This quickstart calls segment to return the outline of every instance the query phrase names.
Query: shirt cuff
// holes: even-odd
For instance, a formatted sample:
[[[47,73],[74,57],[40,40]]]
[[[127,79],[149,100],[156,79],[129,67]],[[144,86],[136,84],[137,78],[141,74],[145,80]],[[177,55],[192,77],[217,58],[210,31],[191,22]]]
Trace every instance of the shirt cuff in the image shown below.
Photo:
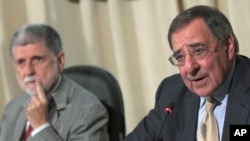
[[[31,132],[31,136],[33,137],[34,136],[41,131],[46,128],[49,127],[49,123],[46,123],[42,125],[36,129]]]

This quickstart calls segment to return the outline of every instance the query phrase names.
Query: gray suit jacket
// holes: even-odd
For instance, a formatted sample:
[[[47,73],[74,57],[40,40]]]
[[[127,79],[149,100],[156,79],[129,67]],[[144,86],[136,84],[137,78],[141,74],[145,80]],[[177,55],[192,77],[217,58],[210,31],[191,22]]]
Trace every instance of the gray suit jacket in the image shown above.
[[[30,137],[28,141],[82,141],[108,141],[109,139],[107,131],[108,114],[105,108],[95,96],[71,80],[63,76],[61,83],[58,88],[53,94],[52,103],[53,103],[49,111],[49,122],[50,126],[46,128],[34,136]],[[27,119],[26,118],[26,108],[29,102],[31,97],[27,94],[22,94],[22,95],[14,99],[8,103],[3,114],[3,119],[2,124],[0,130],[0,141],[18,141],[22,140],[22,138]]]

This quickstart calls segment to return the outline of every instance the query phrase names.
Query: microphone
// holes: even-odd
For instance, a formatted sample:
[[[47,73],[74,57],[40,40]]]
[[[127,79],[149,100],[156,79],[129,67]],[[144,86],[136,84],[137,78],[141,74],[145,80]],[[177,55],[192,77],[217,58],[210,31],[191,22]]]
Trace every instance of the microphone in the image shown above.
[[[168,115],[172,113],[174,106],[174,104],[173,103],[169,103],[169,105],[168,103],[164,110],[166,114],[165,115],[164,119],[161,124],[161,127],[155,139],[155,141],[158,141],[159,139],[164,125]]]

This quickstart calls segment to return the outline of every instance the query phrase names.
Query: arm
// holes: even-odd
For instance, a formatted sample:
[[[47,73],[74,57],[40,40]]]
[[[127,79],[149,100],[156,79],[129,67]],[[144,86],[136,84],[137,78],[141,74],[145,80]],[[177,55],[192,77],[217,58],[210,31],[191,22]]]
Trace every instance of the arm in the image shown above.
[[[163,111],[162,109],[164,109],[161,105],[160,107],[159,99],[162,98],[161,95],[161,90],[163,86],[163,84],[162,82],[157,91],[155,99],[155,104],[154,109],[150,110],[150,111],[147,116],[144,117],[136,127],[125,139],[125,141],[154,141],[157,134],[158,134],[161,123]]]
[[[35,135],[34,137],[30,138],[30,140],[28,141],[43,141],[52,140],[61,141],[65,140],[76,141],[101,141],[99,140],[105,141],[109,141],[109,138],[107,133],[107,129],[108,115],[105,108],[100,103],[96,103],[94,102],[79,108],[81,108],[76,111],[82,111],[80,112],[75,112],[75,111],[68,113],[70,111],[65,111],[61,121],[59,119],[56,124],[51,126],[51,125]]]

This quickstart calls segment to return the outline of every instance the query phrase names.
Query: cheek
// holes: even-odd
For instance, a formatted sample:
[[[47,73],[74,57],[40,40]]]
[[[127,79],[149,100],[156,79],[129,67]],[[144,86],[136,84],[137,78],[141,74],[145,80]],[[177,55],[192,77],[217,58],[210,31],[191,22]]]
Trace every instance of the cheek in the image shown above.
[[[51,74],[53,70],[51,69],[47,69],[45,70],[38,70],[36,75],[41,79],[44,84],[45,82],[46,84],[47,80],[48,82],[51,76]]]
[[[209,74],[210,80],[213,84],[213,85],[217,86],[221,84],[224,78],[225,73],[224,69],[225,71],[225,63],[223,63],[223,61],[219,59],[210,59],[212,60],[208,60],[203,64],[202,65],[202,69],[206,71]]]
[[[179,70],[180,74],[183,79],[186,77],[187,73],[186,74],[185,69],[179,68]]]
[[[184,68],[179,68],[179,71],[182,78],[187,87],[191,88],[189,87],[191,87],[191,83],[188,79],[188,74],[185,70]]]
[[[19,82],[19,83],[23,83],[23,81],[25,77],[25,75],[19,70],[15,70],[15,74],[17,79]]]
[[[43,84],[43,85],[47,85],[52,79],[57,74],[58,70],[57,66],[53,65],[54,66],[50,66],[48,70],[48,67],[44,68],[46,69],[44,70],[41,69],[37,71],[37,74],[41,80]]]

